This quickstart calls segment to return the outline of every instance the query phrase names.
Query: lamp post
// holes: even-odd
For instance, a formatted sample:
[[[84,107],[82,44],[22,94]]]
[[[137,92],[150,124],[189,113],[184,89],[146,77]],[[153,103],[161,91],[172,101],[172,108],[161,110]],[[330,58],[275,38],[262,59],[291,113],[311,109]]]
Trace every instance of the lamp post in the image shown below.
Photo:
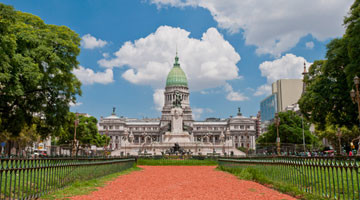
[[[248,156],[249,146],[249,137],[247,127],[247,125],[245,125],[245,130],[246,142],[247,140],[246,145],[247,146],[246,153],[246,158]]]
[[[339,155],[343,154],[342,153],[341,142],[341,137],[342,135],[341,130],[339,127],[337,133],[339,145]]]
[[[77,156],[75,155],[76,153],[76,142],[77,144],[76,137],[76,130],[79,122],[78,117],[79,113],[77,112],[76,111],[76,116],[74,124],[75,128],[74,126],[74,136],[73,145],[73,149],[72,156]]]
[[[278,114],[279,113],[275,113],[275,123],[277,130],[277,137],[276,141],[277,145],[277,152],[278,156],[282,155],[280,153],[280,141],[279,132],[280,118]]]
[[[353,88],[350,92],[350,95],[352,100],[354,104],[357,103],[358,108],[358,112],[359,126],[360,128],[360,102],[359,87],[359,83],[360,81],[358,76],[355,76],[354,79],[354,83],[356,90],[356,92]],[[357,153],[358,157],[360,154],[360,139],[359,141],[358,145],[359,147]],[[357,139],[359,139],[359,138],[360,137],[356,138]]]
[[[355,76],[354,79],[354,83],[356,90],[356,92],[353,88],[350,92],[350,95],[352,100],[354,104],[357,103],[358,107],[358,118],[360,122],[360,102],[359,87],[359,83],[360,81],[358,76]]]

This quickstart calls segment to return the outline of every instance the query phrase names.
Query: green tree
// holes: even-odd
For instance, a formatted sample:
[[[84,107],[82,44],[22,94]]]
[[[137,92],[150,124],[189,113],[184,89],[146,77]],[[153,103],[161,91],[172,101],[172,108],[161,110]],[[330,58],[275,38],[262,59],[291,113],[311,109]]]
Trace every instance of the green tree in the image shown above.
[[[345,126],[351,130],[354,124],[359,124],[357,110],[350,97],[350,90],[354,87],[353,79],[355,75],[360,75],[360,25],[360,0],[356,0],[350,9],[349,16],[345,17],[344,24],[346,28],[346,32],[343,37],[332,40],[327,46],[326,60],[315,61],[309,70],[309,75],[305,80],[307,87],[306,92],[299,101],[300,108],[306,119],[315,124],[320,130],[325,130],[327,122],[332,125]]]
[[[28,13],[16,11],[11,7],[0,3],[0,117],[1,121],[0,126],[0,134],[8,133],[15,137],[21,132],[26,125],[30,126],[34,123],[40,123],[38,132],[44,137],[48,134],[55,131],[64,123],[66,115],[69,109],[69,103],[76,101],[76,95],[81,95],[80,81],[70,72],[78,66],[77,56],[79,52],[80,39],[78,35],[67,27],[46,24],[38,17]]]
[[[281,140],[281,143],[299,144],[303,144],[303,137],[302,118],[292,111],[288,111],[286,112],[280,112],[279,115],[280,120],[279,129],[279,136]],[[269,127],[267,132],[262,135],[258,138],[257,143],[261,144],[268,143],[275,143],[277,136],[277,129],[274,123],[269,126]],[[306,144],[318,144],[318,138],[312,134],[309,130],[309,124],[304,121],[304,132]]]
[[[90,147],[92,144],[98,147],[102,147],[108,145],[110,140],[109,136],[103,135],[98,134],[97,122],[97,118],[91,116],[89,117],[83,115],[79,115],[78,118],[75,113],[69,112],[66,118],[66,122],[63,126],[58,137],[58,144],[72,144],[74,139],[75,127],[75,120],[78,120],[76,131],[76,141],[77,139],[76,153],[78,153],[80,147],[84,148],[85,147]]]
[[[324,130],[318,129],[316,132],[319,138],[326,138],[328,141],[337,152],[337,153],[341,153],[339,151],[339,137],[340,139],[340,143],[342,147],[342,151],[346,150],[350,150],[350,144],[352,141],[354,145],[357,146],[358,140],[354,141],[352,140],[356,138],[356,137],[360,135],[360,131],[358,127],[356,125],[354,126],[350,129],[345,126],[340,127],[335,125],[329,124],[327,124]],[[339,136],[339,128],[341,133]]]

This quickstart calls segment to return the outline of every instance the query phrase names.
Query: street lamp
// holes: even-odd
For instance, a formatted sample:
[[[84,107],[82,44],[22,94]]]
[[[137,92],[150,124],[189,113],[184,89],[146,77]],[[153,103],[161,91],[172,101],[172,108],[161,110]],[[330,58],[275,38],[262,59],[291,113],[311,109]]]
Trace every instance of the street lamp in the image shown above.
[[[342,153],[341,142],[341,137],[342,135],[341,130],[339,127],[337,132],[339,133],[337,133],[339,145],[339,155],[343,154]]]
[[[355,76],[354,79],[354,83],[356,90],[356,92],[353,88],[350,92],[350,95],[352,100],[354,104],[357,103],[358,107],[358,112],[359,126],[360,128],[360,102],[359,87],[359,83],[360,81],[358,76]],[[360,155],[360,145],[359,146],[358,150],[357,155]],[[360,140],[359,141],[358,145],[359,144],[360,144]],[[360,137],[357,137],[359,138],[355,138],[358,139],[360,138]]]
[[[277,152],[278,156],[282,155],[280,153],[280,141],[279,132],[280,118],[278,114],[279,113],[275,113],[275,123],[277,130],[277,137],[276,141],[277,145]]]
[[[248,156],[249,146],[250,140],[249,142],[249,137],[247,127],[247,125],[245,125],[245,129],[246,143],[247,148],[246,151],[246,158]]]
[[[76,130],[79,122],[78,117],[79,113],[77,112],[76,111],[76,116],[74,124],[75,125],[74,130],[74,135],[73,146],[73,150],[72,155],[74,156],[76,153],[76,142],[77,144],[76,137]]]
[[[354,104],[357,103],[358,107],[358,118],[360,122],[360,102],[359,87],[359,83],[360,81],[358,76],[355,76],[354,79],[354,83],[356,90],[356,92],[353,88],[350,92],[350,95],[352,100]]]

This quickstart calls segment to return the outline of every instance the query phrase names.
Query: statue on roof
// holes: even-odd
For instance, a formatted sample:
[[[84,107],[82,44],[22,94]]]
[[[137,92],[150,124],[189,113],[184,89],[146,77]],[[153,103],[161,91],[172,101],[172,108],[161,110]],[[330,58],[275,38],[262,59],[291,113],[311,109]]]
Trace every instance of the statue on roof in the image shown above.
[[[242,115],[241,111],[241,107],[238,107],[238,111],[237,115],[240,116]]]
[[[113,107],[113,110],[112,115],[115,115],[115,109],[117,108]]]
[[[175,101],[173,103],[173,107],[181,107],[181,101],[183,100],[180,93],[177,91],[176,90],[175,97]]]

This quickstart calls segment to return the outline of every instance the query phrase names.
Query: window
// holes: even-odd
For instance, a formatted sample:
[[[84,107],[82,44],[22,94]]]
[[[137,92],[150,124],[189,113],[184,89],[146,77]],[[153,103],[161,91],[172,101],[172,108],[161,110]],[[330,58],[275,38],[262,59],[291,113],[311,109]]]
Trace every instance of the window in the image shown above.
[[[115,129],[119,129],[119,128],[118,124],[116,127],[115,125]]]
[[[136,127],[135,130],[138,130],[138,127]]]
[[[109,126],[110,131],[112,128],[112,126]]]
[[[234,126],[234,129],[239,129],[239,126],[235,125],[237,126]]]
[[[199,130],[202,128],[200,127],[195,128],[198,130]]]
[[[110,136],[111,141],[112,140],[112,136]]]
[[[214,130],[218,130],[218,127],[214,127]]]
[[[241,139],[243,139],[243,136],[241,136]]]
[[[107,126],[104,125],[104,127],[103,125],[104,129],[107,129]]]
[[[247,125],[247,129],[250,129],[250,125]]]
[[[241,124],[240,129],[244,129],[244,126],[242,125]]]
[[[118,136],[116,136],[116,139],[118,139]]]
[[[249,139],[249,136],[247,136],[247,139]]]

